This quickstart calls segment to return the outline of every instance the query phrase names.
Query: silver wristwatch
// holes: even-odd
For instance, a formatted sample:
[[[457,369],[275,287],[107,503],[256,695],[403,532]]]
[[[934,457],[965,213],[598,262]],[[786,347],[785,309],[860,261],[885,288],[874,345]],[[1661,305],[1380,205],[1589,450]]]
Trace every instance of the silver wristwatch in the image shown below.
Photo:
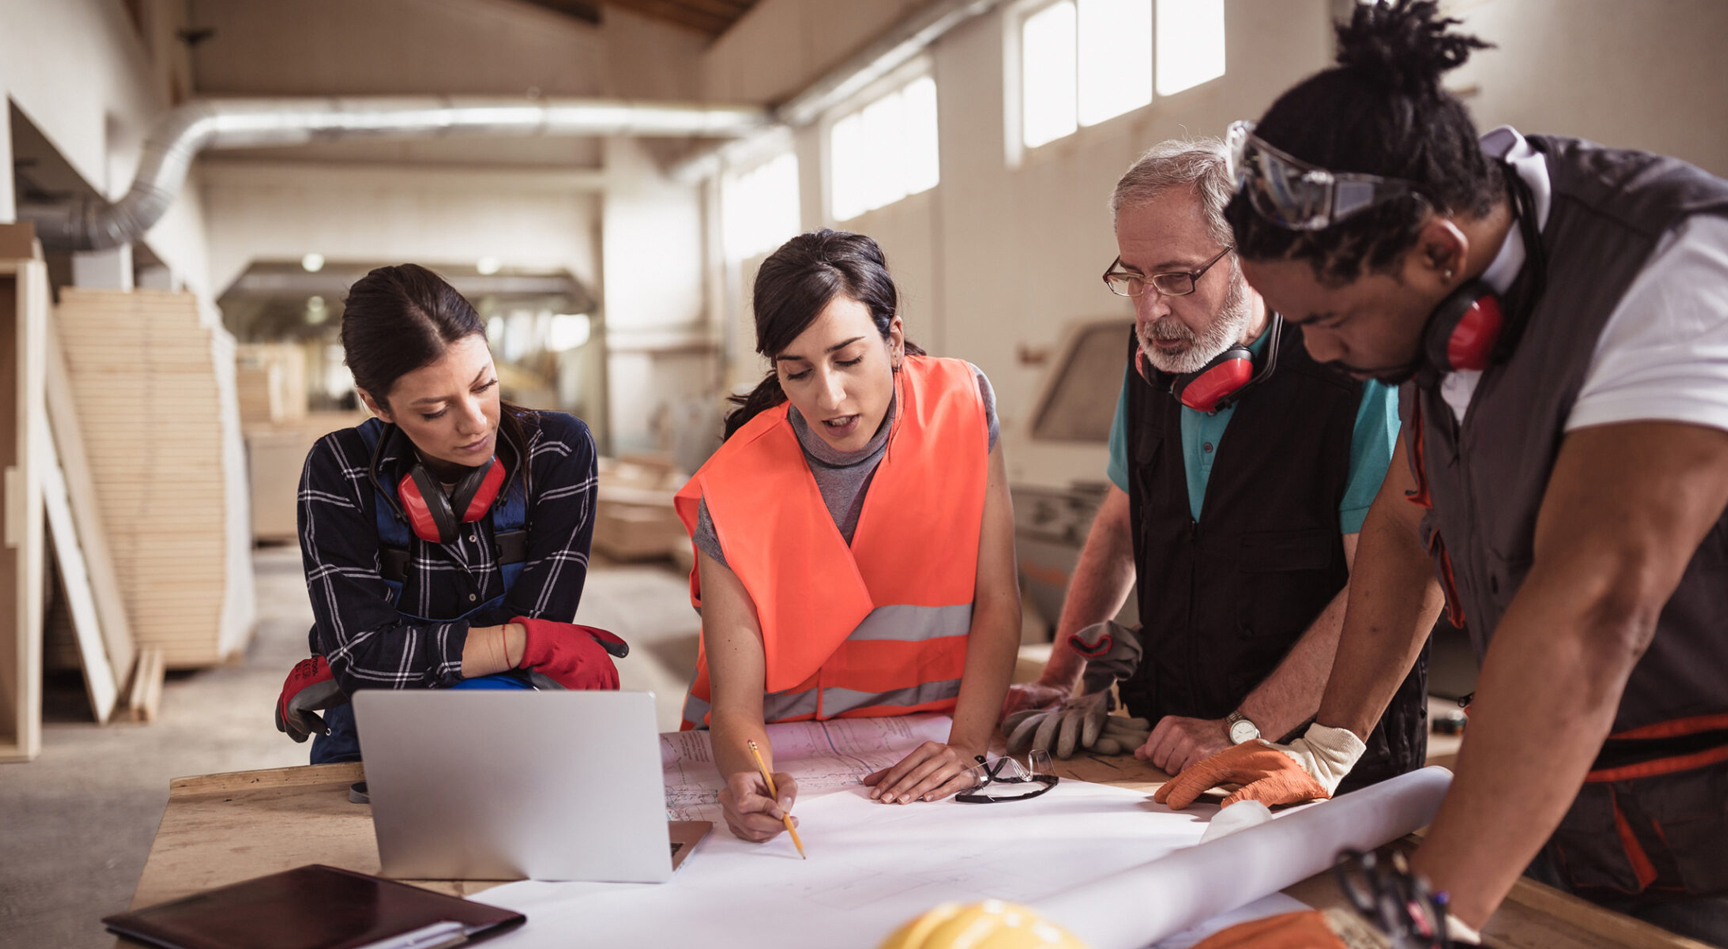
[[[1225,720],[1225,725],[1230,742],[1234,745],[1239,745],[1257,739],[1261,737],[1258,727],[1251,721],[1245,717],[1241,711],[1237,710],[1230,713]]]

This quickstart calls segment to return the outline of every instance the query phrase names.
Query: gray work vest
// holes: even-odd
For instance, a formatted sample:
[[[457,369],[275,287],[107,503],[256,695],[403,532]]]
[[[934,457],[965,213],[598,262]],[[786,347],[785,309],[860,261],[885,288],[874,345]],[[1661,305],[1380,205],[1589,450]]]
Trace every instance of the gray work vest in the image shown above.
[[[1420,534],[1437,564],[1452,609],[1461,610],[1479,661],[1532,564],[1536,520],[1572,410],[1604,325],[1664,234],[1691,214],[1728,215],[1728,183],[1676,159],[1533,135],[1528,142],[1544,156],[1553,187],[1552,207],[1541,237],[1547,260],[1545,290],[1529,314],[1522,338],[1510,358],[1485,370],[1461,426],[1435,388],[1403,400],[1417,480],[1432,501]],[[1558,870],[1583,895],[1606,899],[1635,894],[1648,900],[1728,892],[1728,516],[1708,533],[1659,618],[1653,641],[1630,675],[1609,737],[1578,797],[1545,848]]]

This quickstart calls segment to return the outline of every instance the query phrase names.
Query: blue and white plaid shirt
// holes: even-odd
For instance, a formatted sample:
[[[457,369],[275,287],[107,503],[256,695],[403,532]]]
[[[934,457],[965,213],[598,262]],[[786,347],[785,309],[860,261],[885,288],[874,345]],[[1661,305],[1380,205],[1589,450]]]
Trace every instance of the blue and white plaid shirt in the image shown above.
[[[357,428],[343,429],[320,438],[308,456],[298,494],[298,527],[310,598],[316,621],[309,635],[311,651],[326,657],[339,685],[350,694],[361,688],[423,688],[448,686],[458,682],[468,627],[498,625],[517,615],[573,622],[584,586],[592,537],[597,480],[595,444],[584,422],[563,413],[535,412],[522,416],[531,468],[527,556],[522,573],[501,606],[458,621],[420,622],[409,617],[458,617],[504,592],[502,573],[496,558],[491,517],[463,526],[458,539],[449,545],[413,539],[399,604],[381,575],[381,544],[375,520],[379,497],[368,476],[371,455]],[[414,459],[403,438],[386,443],[379,464],[379,479],[394,486]]]

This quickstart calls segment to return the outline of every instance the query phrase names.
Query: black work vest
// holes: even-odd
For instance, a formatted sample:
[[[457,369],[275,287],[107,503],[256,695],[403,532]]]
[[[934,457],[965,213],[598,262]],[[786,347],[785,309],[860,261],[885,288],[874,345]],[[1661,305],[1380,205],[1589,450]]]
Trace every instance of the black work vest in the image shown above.
[[[1544,156],[1554,196],[1541,239],[1547,260],[1546,287],[1511,358],[1484,371],[1461,426],[1436,390],[1419,390],[1420,399],[1407,399],[1406,432],[1421,431],[1411,459],[1432,506],[1423,519],[1422,540],[1433,554],[1451,607],[1461,610],[1479,660],[1532,565],[1536,520],[1572,411],[1604,326],[1664,234],[1691,214],[1728,215],[1728,182],[1670,157],[1604,148],[1577,140],[1532,136],[1527,141]],[[1546,847],[1557,870],[1582,894],[1599,898],[1649,898],[1728,893],[1728,520],[1726,514],[1705,537],[1657,621],[1656,634],[1626,683],[1611,734],[1576,800]]]
[[[1275,372],[1239,402],[1219,443],[1198,522],[1191,515],[1181,437],[1181,404],[1170,395],[1167,377],[1153,371],[1151,383],[1132,372],[1127,379],[1127,453],[1143,657],[1137,674],[1120,689],[1131,713],[1155,721],[1166,714],[1213,719],[1226,717],[1270,674],[1349,579],[1338,513],[1348,483],[1350,451],[1362,385],[1315,363],[1306,352],[1299,327],[1285,325]],[[1367,743],[1369,749],[1341,788],[1348,791],[1422,766],[1426,750],[1426,648]],[[1129,363],[1133,364],[1138,343],[1130,333]]]

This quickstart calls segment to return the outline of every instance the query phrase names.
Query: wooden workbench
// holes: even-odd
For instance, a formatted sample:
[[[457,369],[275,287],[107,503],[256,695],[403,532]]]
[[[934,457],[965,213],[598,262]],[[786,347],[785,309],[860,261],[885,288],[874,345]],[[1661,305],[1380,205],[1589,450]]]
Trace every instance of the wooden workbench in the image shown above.
[[[360,764],[335,764],[181,778],[171,782],[169,801],[131,906],[144,907],[219,886],[314,862],[375,874],[381,869],[368,807],[349,802],[348,787],[363,777]],[[1700,944],[1525,879],[1520,881],[1485,930],[1491,945],[1519,949],[1709,949]],[[1166,778],[1164,774],[1128,756],[1104,758],[1084,756],[1057,763],[1062,776],[1152,793]],[[1343,905],[1343,898],[1325,873],[1288,888],[1287,893],[1313,906]],[[496,881],[414,881],[429,888],[465,897],[502,884]]]

